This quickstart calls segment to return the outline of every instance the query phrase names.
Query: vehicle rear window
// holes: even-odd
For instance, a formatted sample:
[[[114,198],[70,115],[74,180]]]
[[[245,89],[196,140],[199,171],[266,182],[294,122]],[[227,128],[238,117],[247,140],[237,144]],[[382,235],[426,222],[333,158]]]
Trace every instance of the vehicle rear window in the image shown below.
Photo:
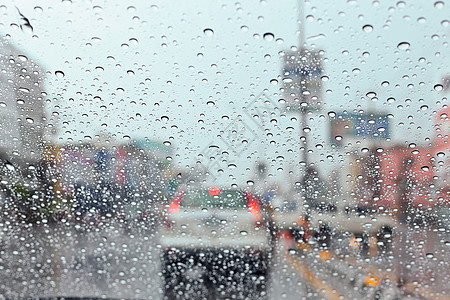
[[[246,201],[244,193],[240,191],[231,190],[227,190],[221,191],[219,195],[211,196],[207,190],[202,190],[198,191],[191,191],[186,193],[181,203],[182,207],[205,207],[228,208],[241,208],[246,206]]]

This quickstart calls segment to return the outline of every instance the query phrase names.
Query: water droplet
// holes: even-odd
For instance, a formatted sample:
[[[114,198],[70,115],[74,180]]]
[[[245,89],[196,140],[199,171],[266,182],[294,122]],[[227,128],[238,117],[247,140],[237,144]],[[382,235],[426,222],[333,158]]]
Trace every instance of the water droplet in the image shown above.
[[[23,104],[26,102],[22,99],[18,99],[16,100],[17,104]]]
[[[233,169],[235,169],[237,166],[234,164],[230,164],[229,163],[228,168]]]
[[[19,89],[18,90],[22,92],[28,93],[31,91],[27,88],[23,87],[19,87]]]
[[[54,72],[56,73],[55,74],[56,76],[61,78],[65,76],[64,72],[63,72],[59,70]]]
[[[245,26],[241,26],[240,29],[244,32],[246,32],[250,29],[248,27],[244,25]]]
[[[329,77],[327,76],[322,76],[321,79],[324,83],[325,82],[329,80]]]
[[[122,139],[126,140],[130,140],[132,138],[130,136],[126,135],[122,137],[124,138]]]
[[[401,50],[405,50],[409,49],[410,45],[410,43],[406,42],[402,42],[398,44],[397,47],[397,48]]]
[[[215,102],[213,101],[208,101],[207,104],[209,106],[214,106],[215,104]]]
[[[169,121],[169,117],[165,116],[162,116],[161,119],[163,121]]]
[[[418,23],[422,24],[426,23],[426,18],[422,17],[419,17],[417,20]]]
[[[247,185],[252,186],[254,185],[254,182],[252,180],[248,180],[247,183]]]
[[[278,80],[276,79],[271,79],[270,82],[271,84],[276,85],[278,84]]]
[[[369,24],[366,25],[365,24],[362,28],[364,32],[372,32],[373,30],[373,26]]]
[[[443,89],[443,85],[441,84],[437,84],[434,86],[434,90],[437,91],[442,91]]]
[[[396,2],[398,3],[396,4],[398,8],[404,8],[406,5],[407,4],[403,1],[398,1],[400,2]]]
[[[338,141],[340,141],[344,138],[342,136],[338,135],[336,137],[335,135],[335,139]]]
[[[335,117],[336,115],[336,113],[332,111],[328,112],[328,115],[331,117]]]
[[[26,117],[26,121],[31,124],[32,123],[34,123],[34,120],[33,119],[28,117],[27,119]]]
[[[212,36],[214,35],[214,31],[210,28],[207,28],[203,30],[203,33],[207,36]]]
[[[420,168],[424,171],[429,171],[429,167],[427,166],[423,166]]]
[[[132,76],[136,74],[135,73],[133,70],[127,70],[127,74]]]
[[[314,21],[314,16],[312,15],[307,15],[306,18],[307,21]]]
[[[15,171],[15,167],[11,164],[10,163],[6,163],[5,165],[9,171]]]
[[[444,6],[444,2],[442,1],[438,1],[434,3],[434,7],[438,9],[442,9]]]
[[[390,85],[391,84],[387,81],[383,81],[381,85],[384,87],[386,87]]]
[[[427,105],[423,105],[419,108],[422,110],[427,110],[428,108],[428,106]]]
[[[0,107],[5,107],[8,105],[4,102],[0,102]]]
[[[240,234],[244,236],[247,236],[248,234],[248,232],[243,230],[244,231],[240,231]]]
[[[38,6],[34,7],[34,10],[38,13],[42,13],[43,11],[42,7]]]
[[[24,62],[28,60],[28,58],[24,55],[18,55],[19,60]]]
[[[443,152],[439,152],[438,151],[437,156],[441,158],[445,156],[445,153]]]
[[[432,253],[428,253],[427,252],[426,257],[430,259],[434,257],[434,254]]]
[[[274,38],[274,34],[272,33],[267,32],[269,33],[264,33],[263,37],[264,39],[264,40],[268,41],[272,41]]]
[[[377,96],[378,95],[374,92],[370,92],[366,93],[366,96],[370,98],[373,98]]]
[[[387,100],[388,103],[393,103],[397,100],[395,98],[391,97],[390,96]]]

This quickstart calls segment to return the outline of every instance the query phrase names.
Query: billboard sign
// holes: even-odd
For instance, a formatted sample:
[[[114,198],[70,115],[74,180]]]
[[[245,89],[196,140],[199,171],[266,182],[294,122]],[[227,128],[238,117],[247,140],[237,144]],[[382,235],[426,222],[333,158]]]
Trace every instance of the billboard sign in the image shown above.
[[[390,130],[389,120],[386,115],[369,113],[364,114],[340,113],[330,118],[330,135],[331,143],[339,146],[350,139],[352,140],[359,139],[373,139],[377,140],[389,138]]]
[[[304,49],[297,51],[287,51],[284,56],[282,72],[282,88],[283,96],[286,102],[286,110],[291,111],[298,111],[305,109],[306,111],[319,110],[321,105],[322,97],[322,81],[323,71],[321,50]]]

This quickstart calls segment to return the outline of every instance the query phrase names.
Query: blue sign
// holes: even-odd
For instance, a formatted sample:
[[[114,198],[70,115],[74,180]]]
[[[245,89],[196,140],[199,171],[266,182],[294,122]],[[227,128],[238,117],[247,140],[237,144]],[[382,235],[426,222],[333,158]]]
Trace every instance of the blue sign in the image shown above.
[[[333,144],[342,144],[345,137],[358,138],[358,137],[372,139],[385,139],[390,137],[390,129],[389,120],[386,115],[374,114],[366,113],[368,114],[340,113],[330,119],[331,139]],[[338,135],[342,139],[337,140]]]

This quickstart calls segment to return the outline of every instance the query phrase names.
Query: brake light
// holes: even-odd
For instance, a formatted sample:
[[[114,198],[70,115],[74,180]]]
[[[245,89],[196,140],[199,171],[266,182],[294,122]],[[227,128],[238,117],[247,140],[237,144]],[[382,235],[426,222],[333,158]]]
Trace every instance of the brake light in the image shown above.
[[[254,215],[256,215],[260,213],[260,209],[259,205],[254,199],[250,199],[248,202],[248,208],[250,212]]]
[[[170,214],[175,214],[179,212],[180,207],[180,203],[175,201],[173,202],[169,205],[169,210]]]
[[[263,225],[261,212],[260,210],[260,206],[255,196],[249,193],[246,194],[247,199],[247,203],[249,212],[253,215],[255,222],[255,224],[257,227],[261,227]]]
[[[178,192],[173,199],[169,206],[169,213],[171,214],[175,214],[179,212],[180,208],[181,201],[184,194],[184,192]]]

